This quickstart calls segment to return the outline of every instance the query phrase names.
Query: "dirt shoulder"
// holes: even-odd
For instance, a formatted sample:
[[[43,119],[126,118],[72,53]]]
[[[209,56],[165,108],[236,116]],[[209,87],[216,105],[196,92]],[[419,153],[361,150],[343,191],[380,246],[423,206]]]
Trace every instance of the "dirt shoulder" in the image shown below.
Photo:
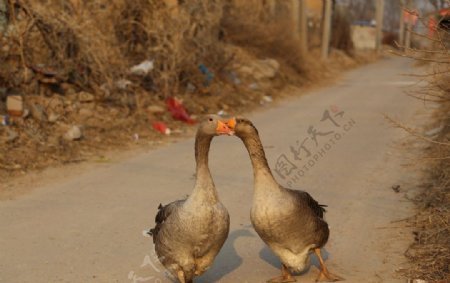
[[[77,168],[90,165],[84,163],[108,163],[131,151],[144,151],[191,136],[195,130],[195,126],[175,119],[170,111],[164,98],[150,98],[149,93],[136,94],[132,105],[96,100],[93,95],[85,92],[74,93],[72,89],[70,95],[32,96],[24,96],[25,109],[31,113],[23,117],[10,117],[8,126],[0,126],[0,136],[3,140],[4,146],[0,148],[0,171],[2,198],[9,198],[20,192],[14,192],[15,182],[34,182],[39,179],[47,168],[66,166]],[[329,63],[325,65],[318,65],[312,72],[322,71],[323,75],[296,83],[287,79],[286,71],[278,70],[272,78],[255,78],[255,73],[246,76],[242,75],[242,80],[238,84],[227,81],[220,81],[209,90],[220,89],[220,93],[186,93],[175,96],[193,119],[206,113],[232,114],[247,113],[254,110],[270,107],[285,98],[300,95],[308,90],[332,83],[342,72],[376,60],[377,56],[371,53],[361,53],[352,58],[342,52],[333,51]],[[239,62],[246,62],[250,67],[261,61],[253,56],[240,54]],[[153,128],[155,122],[162,123],[171,130],[170,135],[166,135]],[[81,138],[69,139],[65,136],[76,126],[81,130]]]
[[[401,270],[408,278],[440,283],[449,282],[450,278],[450,201],[450,121],[449,117],[450,105],[447,98],[437,103],[427,103],[434,106],[435,110],[431,111],[433,122],[427,121],[423,132],[413,132],[415,136],[419,138],[419,144],[423,151],[421,158],[414,161],[423,173],[423,178],[418,183],[420,188],[415,194],[409,195],[408,199],[414,203],[417,211],[415,215],[399,223],[413,228],[414,240],[404,253],[411,263],[410,267]],[[443,98],[447,97],[449,92],[440,91]],[[436,76],[436,80],[441,79]]]

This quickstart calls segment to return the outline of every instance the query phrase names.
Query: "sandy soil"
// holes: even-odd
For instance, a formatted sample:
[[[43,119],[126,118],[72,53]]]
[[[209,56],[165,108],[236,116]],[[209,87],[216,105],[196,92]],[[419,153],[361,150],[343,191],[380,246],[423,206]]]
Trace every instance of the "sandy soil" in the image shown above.
[[[395,222],[413,214],[413,205],[406,201],[401,193],[395,193],[390,187],[399,184],[401,189],[413,187],[417,174],[404,166],[406,154],[409,158],[415,154],[402,149],[405,133],[391,127],[384,118],[384,113],[414,125],[422,104],[404,95],[403,91],[415,83],[412,78],[398,75],[410,72],[412,66],[409,60],[390,58],[349,72],[335,85],[310,92],[298,98],[290,98],[270,109],[249,116],[259,129],[272,169],[280,169],[281,162],[285,162],[291,171],[274,173],[282,185],[308,190],[320,203],[328,204],[327,219],[331,228],[331,236],[326,248],[327,264],[332,271],[346,278],[346,282],[405,282],[394,273],[406,263],[403,253],[410,241],[410,231]],[[194,170],[193,139],[188,139],[118,161],[93,164],[71,173],[71,167],[55,169],[61,177],[49,183],[43,181],[33,191],[19,185],[14,188],[27,192],[17,197],[0,202],[0,282],[171,282],[155,259],[151,239],[142,236],[142,230],[152,227],[157,205],[188,195],[192,187]],[[252,179],[251,166],[244,148],[238,139],[233,137],[221,137],[214,140],[210,156],[210,166],[223,202],[231,213],[231,230],[227,242],[210,270],[195,282],[262,282],[271,277],[278,275],[279,261],[265,246],[251,227],[249,216],[252,192]],[[297,276],[298,282],[313,282],[318,273],[316,260],[312,258],[312,268]],[[317,145],[308,133],[310,127],[316,131]],[[304,145],[311,153],[311,157],[299,146],[306,139]]]

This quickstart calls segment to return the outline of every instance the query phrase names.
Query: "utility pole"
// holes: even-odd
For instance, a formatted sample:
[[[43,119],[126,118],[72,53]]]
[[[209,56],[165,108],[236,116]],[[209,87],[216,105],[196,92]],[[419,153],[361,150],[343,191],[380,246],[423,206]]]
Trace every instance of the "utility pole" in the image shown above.
[[[411,46],[411,32],[412,26],[410,22],[407,22],[405,41],[404,47],[405,49],[409,49]]]
[[[399,38],[398,36],[399,41],[398,43],[400,48],[403,49],[403,48],[405,41],[404,42],[405,31],[404,14],[405,2],[404,0],[400,0],[400,7],[401,5],[400,14],[399,33]]]
[[[302,55],[306,55],[308,51],[308,41],[307,43],[308,36],[308,27],[307,18],[306,7],[307,5],[306,0],[299,0],[300,6],[299,5],[300,12],[299,10],[300,18],[300,24],[299,28],[300,38],[301,49]]]
[[[268,0],[267,2],[269,9],[270,16],[273,17],[275,16],[276,8],[276,0]]]
[[[300,3],[298,3],[302,0],[291,0],[291,15],[292,25],[292,30],[294,33],[294,37],[297,37],[299,32],[299,22],[300,16],[299,18],[300,7]]]
[[[411,16],[408,16],[408,19],[406,24],[406,28],[405,45],[404,43],[405,49],[409,49],[411,46],[411,40],[412,24]],[[408,9],[408,11],[411,11],[411,0],[408,0],[406,9]]]
[[[384,4],[384,0],[376,0],[376,48],[377,52],[381,52],[383,33]]]
[[[331,16],[332,4],[332,0],[323,0],[325,7],[323,17],[322,38],[321,58],[325,60],[326,59],[328,58],[330,41],[331,25]]]

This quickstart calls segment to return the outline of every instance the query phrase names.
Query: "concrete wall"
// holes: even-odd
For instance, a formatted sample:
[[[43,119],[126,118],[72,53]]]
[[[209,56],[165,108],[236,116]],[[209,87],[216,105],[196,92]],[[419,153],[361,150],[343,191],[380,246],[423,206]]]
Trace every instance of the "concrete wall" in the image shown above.
[[[354,45],[356,49],[375,49],[376,47],[376,31],[375,27],[368,26],[364,26],[352,25],[352,38]]]

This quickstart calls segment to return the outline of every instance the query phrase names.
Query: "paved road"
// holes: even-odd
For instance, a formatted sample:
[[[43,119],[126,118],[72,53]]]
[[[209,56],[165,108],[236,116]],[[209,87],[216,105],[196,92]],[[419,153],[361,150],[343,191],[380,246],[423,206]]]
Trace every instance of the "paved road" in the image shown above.
[[[284,185],[307,190],[320,202],[328,205],[327,219],[331,228],[331,238],[326,248],[328,268],[352,282],[404,282],[395,278],[394,271],[406,261],[401,257],[409,239],[408,230],[385,227],[400,226],[389,222],[412,215],[412,208],[401,195],[393,192],[391,186],[395,184],[406,186],[413,176],[401,166],[404,154],[401,148],[403,133],[390,127],[383,117],[383,113],[413,123],[416,112],[422,105],[403,94],[404,88],[414,82],[409,77],[398,76],[411,70],[410,61],[403,59],[386,59],[347,73],[338,83],[294,98],[290,98],[269,109],[250,115],[259,130],[272,168],[277,169],[276,177]],[[193,140],[189,139],[114,164],[100,165],[75,177],[36,189],[16,199],[0,202],[0,282],[171,282],[153,258],[153,246],[150,239],[142,236],[142,230],[153,225],[153,217],[159,202],[166,203],[189,194],[193,184],[194,163]],[[211,170],[221,197],[231,215],[231,231],[228,239],[212,268],[195,282],[261,282],[278,274],[279,262],[264,245],[251,227],[249,218],[252,190],[251,166],[244,148],[236,137],[219,137],[213,141],[210,159]],[[298,277],[298,282],[312,282],[318,273],[313,257],[311,269]]]

